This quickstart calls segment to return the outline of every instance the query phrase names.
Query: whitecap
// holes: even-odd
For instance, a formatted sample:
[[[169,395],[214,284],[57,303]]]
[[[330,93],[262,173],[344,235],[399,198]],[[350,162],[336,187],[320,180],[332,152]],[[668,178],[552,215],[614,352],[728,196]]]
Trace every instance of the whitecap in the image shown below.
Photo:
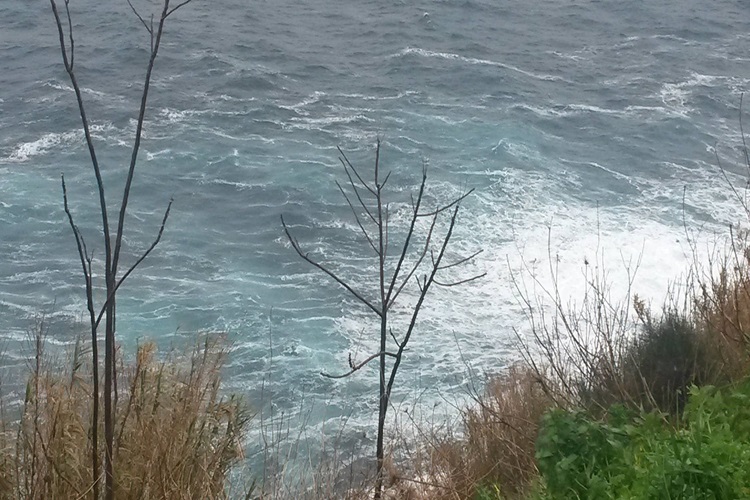
[[[687,80],[675,83],[663,83],[659,91],[659,96],[661,100],[665,105],[681,115],[686,116],[696,110],[687,105],[692,92],[695,87],[714,87],[717,81],[726,80],[732,80],[726,77],[710,75],[705,75],[693,72]]]
[[[315,91],[301,101],[297,103],[289,105],[283,105],[279,104],[278,107],[289,110],[294,111],[299,114],[306,116],[310,114],[303,108],[305,108],[320,101],[322,97],[323,97],[327,94],[321,91]]]
[[[286,126],[291,126],[292,128],[315,129],[331,125],[342,124],[347,124],[360,121],[373,122],[372,119],[362,114],[356,114],[354,115],[341,115],[311,118],[292,118],[291,123],[287,123]]]
[[[384,96],[379,96],[359,94],[349,94],[345,93],[337,94],[337,97],[342,97],[347,98],[367,100],[397,100],[412,95],[419,94],[419,91],[404,91],[394,95]]]
[[[19,144],[15,146],[10,154],[5,160],[11,162],[25,162],[33,157],[45,154],[51,149],[63,145],[83,140],[83,133],[77,129],[69,132],[59,133],[48,133],[33,141],[25,142]]]
[[[419,48],[407,47],[399,52],[389,56],[390,58],[401,57],[408,55],[416,55],[428,58],[439,58],[449,60],[455,60],[474,65],[485,65],[499,67],[520,73],[539,80],[548,81],[567,81],[560,76],[545,74],[540,74],[529,71],[507,64],[495,61],[462,56],[458,54],[446,52],[437,52]]]

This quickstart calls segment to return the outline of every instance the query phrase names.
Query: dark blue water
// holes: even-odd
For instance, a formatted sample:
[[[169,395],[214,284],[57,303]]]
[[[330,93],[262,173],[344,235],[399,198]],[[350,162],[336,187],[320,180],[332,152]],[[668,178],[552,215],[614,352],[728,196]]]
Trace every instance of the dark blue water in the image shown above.
[[[750,6],[740,1],[678,1],[656,2],[587,1],[509,2],[485,1],[332,1],[214,2],[196,0],[170,18],[155,73],[140,162],[133,189],[123,259],[131,263],[154,236],[169,197],[176,199],[162,244],[119,294],[119,334],[124,343],[208,330],[229,331],[236,344],[228,379],[230,387],[258,400],[261,379],[278,410],[295,413],[302,399],[319,401],[309,418],[311,426],[334,425],[340,415],[352,415],[351,429],[370,427],[377,380],[371,370],[340,383],[318,377],[319,369],[345,370],[348,352],[369,353],[377,342],[367,312],[294,255],[283,236],[278,216],[284,213],[305,246],[363,289],[374,282],[369,257],[333,181],[342,175],[335,146],[341,146],[364,172],[372,165],[375,138],[383,138],[383,166],[394,170],[394,213],[401,214],[424,161],[429,164],[432,200],[476,188],[460,217],[455,241],[457,253],[485,249],[472,270],[489,274],[472,286],[436,291],[425,311],[404,366],[402,395],[417,396],[424,407],[450,407],[445,401],[461,393],[469,364],[477,370],[496,370],[515,357],[513,328],[526,328],[509,276],[524,267],[544,269],[549,252],[556,256],[563,295],[573,297],[582,289],[583,260],[606,260],[617,292],[626,289],[625,263],[641,261],[634,290],[658,301],[666,287],[686,266],[685,226],[707,241],[740,216],[715,162],[717,146],[732,181],[742,186],[745,170],[740,163],[739,101],[750,80]],[[64,325],[84,310],[83,289],[74,241],[64,218],[59,178],[64,171],[74,212],[97,259],[101,259],[95,187],[71,88],[61,63],[52,15],[47,3],[3,0],[0,9],[0,336],[9,340],[9,356],[17,356],[30,316],[43,310]],[[113,205],[128,160],[147,52],[147,35],[124,2],[71,1],[77,49],[76,65]],[[71,333],[62,327],[50,333],[64,341]]]

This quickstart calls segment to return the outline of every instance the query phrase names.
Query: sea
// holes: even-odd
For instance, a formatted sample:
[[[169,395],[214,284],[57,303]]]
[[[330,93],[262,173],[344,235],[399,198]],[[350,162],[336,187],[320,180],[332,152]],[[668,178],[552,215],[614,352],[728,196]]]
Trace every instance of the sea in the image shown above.
[[[483,278],[455,287],[434,287],[427,296],[399,372],[393,414],[454,416],[487,374],[498,373],[520,357],[517,341],[529,332],[527,299],[551,294],[566,304],[579,304],[593,274],[605,277],[612,304],[637,294],[658,308],[669,287],[678,284],[696,258],[709,254],[746,215],[739,202],[749,175],[742,138],[741,99],[750,84],[750,4],[740,0],[529,0],[349,0],[194,0],[169,16],[154,70],[142,142],[126,219],[121,269],[127,269],[155,239],[168,201],[174,200],[161,242],[118,291],[118,340],[126,354],[138,343],[153,339],[166,348],[214,331],[227,334],[232,349],[225,375],[226,390],[240,394],[257,410],[280,419],[291,436],[304,427],[313,449],[331,435],[346,435],[350,447],[367,451],[374,445],[378,379],[374,364],[341,381],[322,377],[319,372],[341,373],[378,350],[378,319],[336,282],[297,256],[281,226],[282,214],[302,249],[372,301],[378,300],[376,260],[336,183],[348,184],[338,147],[368,182],[373,182],[376,141],[381,141],[380,173],[393,172],[383,192],[390,211],[391,249],[401,244],[423,168],[427,171],[427,208],[474,190],[462,203],[449,246],[451,260],[482,251],[452,279],[487,273]],[[65,176],[71,210],[94,258],[97,298],[101,300],[103,248],[96,186],[72,86],[62,64],[58,34],[48,1],[4,0],[0,3],[0,337],[5,367],[23,367],[29,353],[28,332],[41,316],[47,320],[49,344],[64,347],[86,331],[84,286],[75,241],[63,209],[61,174]],[[149,49],[149,35],[125,1],[70,0],[75,66],[106,186],[111,220],[115,220],[132,146]],[[393,315],[394,334],[401,335],[419,290],[412,279]],[[160,2],[140,0],[133,2],[147,23]],[[250,450],[262,445],[262,431],[249,437]],[[436,224],[435,238],[445,237],[446,220]]]

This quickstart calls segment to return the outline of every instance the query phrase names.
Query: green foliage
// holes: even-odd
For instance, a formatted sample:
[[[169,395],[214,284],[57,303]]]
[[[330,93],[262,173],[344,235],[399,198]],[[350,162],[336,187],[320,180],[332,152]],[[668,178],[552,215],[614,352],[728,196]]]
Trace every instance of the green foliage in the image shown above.
[[[486,485],[488,486],[483,486],[478,489],[476,495],[474,496],[474,500],[503,500],[503,497],[501,493],[499,485]]]
[[[722,392],[712,387],[690,388],[690,399],[678,427],[672,427],[656,413],[636,414],[621,407],[612,407],[607,420],[595,420],[585,413],[556,410],[545,415],[537,445],[537,460],[546,488],[543,498],[562,499],[733,499],[750,498],[750,382]]]

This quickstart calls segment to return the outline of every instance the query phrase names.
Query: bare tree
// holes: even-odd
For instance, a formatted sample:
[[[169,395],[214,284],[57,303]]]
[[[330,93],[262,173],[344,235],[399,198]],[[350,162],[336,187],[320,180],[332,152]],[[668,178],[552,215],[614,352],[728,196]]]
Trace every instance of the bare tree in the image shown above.
[[[327,275],[365,306],[379,319],[380,327],[379,335],[380,349],[357,363],[349,353],[349,370],[341,374],[320,373],[327,378],[344,378],[352,375],[375,360],[379,360],[379,407],[376,452],[377,461],[374,499],[382,497],[384,454],[384,428],[390,399],[398,370],[417,323],[417,319],[432,284],[444,287],[458,286],[483,277],[485,272],[461,279],[438,279],[439,273],[469,263],[482,251],[444,264],[461,203],[473,190],[468,191],[445,204],[441,204],[431,209],[424,209],[427,180],[427,167],[423,164],[421,180],[416,198],[411,197],[410,220],[400,250],[391,254],[389,246],[391,233],[389,203],[384,189],[390,177],[391,171],[382,177],[380,169],[380,141],[377,140],[373,182],[366,181],[339,147],[340,158],[346,177],[346,189],[337,180],[336,185],[346,201],[370,251],[374,253],[377,260],[378,285],[375,298],[360,290],[339,275],[329,266],[303,250],[282,216],[281,221],[289,242],[300,257]],[[416,303],[411,307],[408,322],[402,332],[394,332],[390,314],[403,291],[409,284],[415,284],[418,291]],[[439,218],[444,215],[448,218],[447,230],[441,238],[436,235]],[[426,232],[420,234],[420,219],[427,220]]]
[[[99,411],[99,373],[98,332],[101,321],[105,321],[104,386],[103,396],[104,410],[104,460],[105,496],[108,500],[114,498],[115,421],[117,400],[117,378],[115,358],[116,307],[116,292],[122,284],[153,250],[161,239],[172,203],[170,199],[164,214],[157,235],[151,244],[122,275],[118,275],[126,213],[140,146],[152,73],[160,45],[166,19],[177,10],[192,0],[184,0],[171,6],[170,0],[163,0],[160,14],[155,19],[153,15],[147,21],[128,0],[131,9],[150,36],[150,55],[147,66],[138,115],[135,135],[125,183],[122,191],[114,239],[111,231],[103,179],[80,88],[75,71],[75,46],[69,0],[64,0],[64,20],[61,15],[55,0],[50,1],[58,32],[63,63],[74,90],[87,146],[95,175],[102,221],[105,261],[104,269],[106,298],[103,304],[96,305],[94,299],[94,274],[92,268],[92,256],[70,210],[64,176],[62,182],[64,208],[75,239],[85,281],[85,289],[91,332],[93,379],[91,436],[92,444],[92,478],[91,497],[96,500],[99,496],[101,476],[98,428],[100,420]]]

